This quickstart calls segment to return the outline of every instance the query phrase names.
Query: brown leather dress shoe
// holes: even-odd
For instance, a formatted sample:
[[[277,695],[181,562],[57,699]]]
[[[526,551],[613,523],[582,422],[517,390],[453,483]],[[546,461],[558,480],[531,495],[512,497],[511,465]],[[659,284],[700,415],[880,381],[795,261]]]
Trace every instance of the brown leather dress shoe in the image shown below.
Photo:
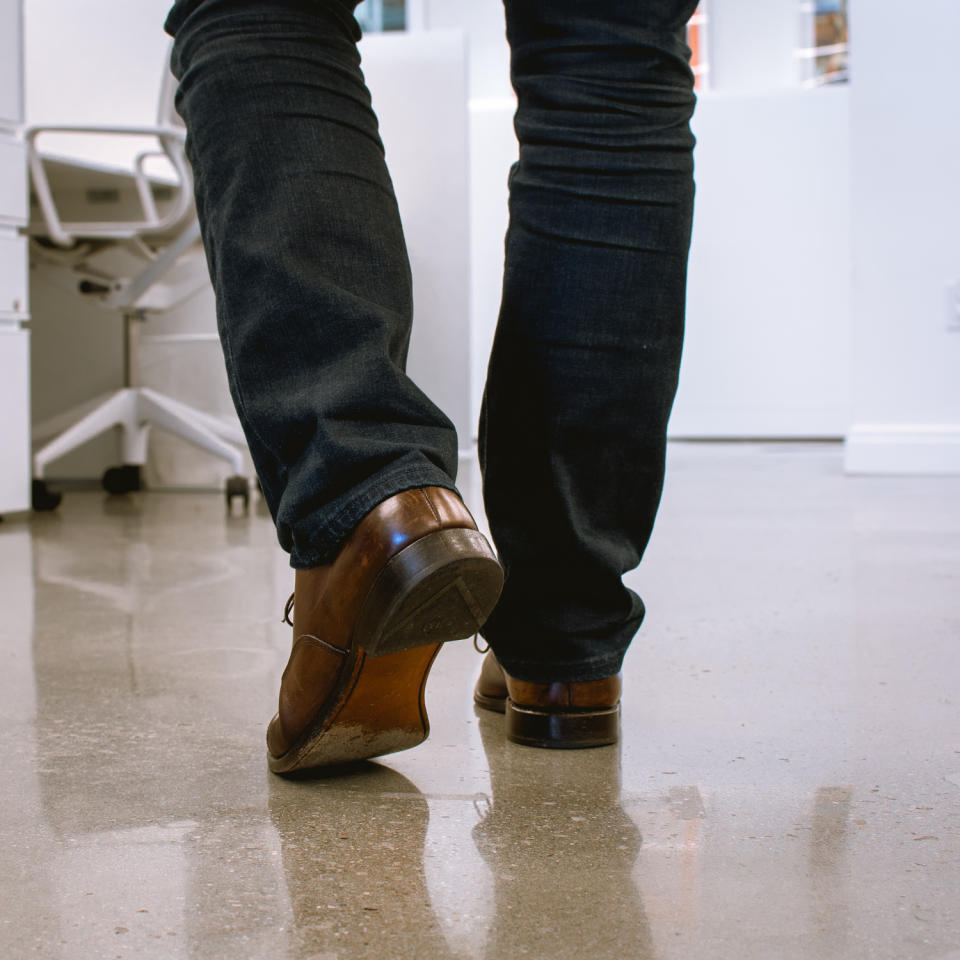
[[[505,713],[507,737],[513,742],[538,747],[568,749],[601,746],[615,743],[619,740],[620,717],[621,679],[619,675],[591,681],[537,683],[517,680],[505,672],[492,652],[487,652],[473,696],[477,705],[485,709]]]
[[[503,583],[503,572],[489,545],[458,496],[444,488],[428,487],[401,492],[380,504],[362,520],[331,565],[296,571],[295,591],[286,613],[293,606],[293,648],[280,685],[279,708],[267,731],[269,766],[276,774],[361,760],[412,747],[426,739],[429,726],[424,704],[424,688],[429,669],[442,643],[474,635],[492,611]]]

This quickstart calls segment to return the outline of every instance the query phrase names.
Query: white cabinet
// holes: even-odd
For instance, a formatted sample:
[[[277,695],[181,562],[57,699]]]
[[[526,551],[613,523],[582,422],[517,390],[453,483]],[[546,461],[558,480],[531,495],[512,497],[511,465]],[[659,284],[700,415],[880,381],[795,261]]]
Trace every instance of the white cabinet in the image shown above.
[[[25,146],[10,133],[0,128],[0,325],[18,324],[29,319],[28,304],[28,278],[27,239],[18,233],[18,228],[26,224],[28,216],[28,189]],[[7,41],[5,32],[0,27],[0,46]]]
[[[22,51],[22,7],[21,0],[0,0],[0,127],[14,127],[23,122]]]
[[[0,322],[0,513],[28,510],[30,506],[30,434],[28,410],[29,398],[29,332]]]
[[[18,228],[25,225],[28,213],[26,167],[23,144],[16,138],[16,129],[23,121],[22,68],[22,0],[0,0],[0,514],[30,508],[30,477],[29,332],[22,327],[28,319],[28,272],[26,239],[18,234]]]
[[[26,154],[26,148],[22,141],[15,140],[11,135],[0,132],[0,226],[20,226],[28,220],[28,188]]]
[[[13,233],[0,230],[0,324],[13,323],[17,325],[28,318],[28,274],[27,239]]]

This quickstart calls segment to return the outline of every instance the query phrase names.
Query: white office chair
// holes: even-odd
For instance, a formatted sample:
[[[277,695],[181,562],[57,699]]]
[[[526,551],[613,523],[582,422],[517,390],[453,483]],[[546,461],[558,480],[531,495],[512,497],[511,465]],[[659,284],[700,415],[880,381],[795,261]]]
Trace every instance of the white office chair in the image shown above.
[[[187,252],[199,243],[200,232],[193,203],[193,179],[184,151],[185,129],[174,107],[175,79],[166,67],[162,84],[156,126],[133,127],[66,125],[26,127],[25,138],[33,189],[38,199],[40,218],[26,229],[33,239],[35,255],[75,273],[77,294],[94,299],[102,308],[123,314],[125,322],[125,387],[67,412],[34,427],[34,441],[55,437],[34,453],[33,508],[52,509],[59,505],[61,495],[50,490],[43,479],[48,464],[115,426],[122,427],[123,466],[109,468],[103,475],[103,488],[114,494],[140,489],[150,426],[157,426],[230,463],[234,472],[225,485],[228,508],[235,496],[242,499],[245,510],[249,504],[249,483],[242,474],[244,438],[238,422],[226,422],[150,389],[136,385],[136,345],[138,329],[149,312],[169,309],[199,289],[196,282],[172,286],[161,283]],[[61,214],[49,174],[70,165],[41,155],[37,142],[44,133],[127,135],[156,137],[160,148],[136,155],[132,170],[118,181],[134,186],[143,216],[135,220],[66,220]],[[127,256],[122,261],[135,266],[120,276],[108,276],[88,263],[108,247],[122,247]],[[167,158],[178,178],[174,189],[159,185],[147,175],[147,162],[158,155]],[[159,207],[155,193],[167,197]]]

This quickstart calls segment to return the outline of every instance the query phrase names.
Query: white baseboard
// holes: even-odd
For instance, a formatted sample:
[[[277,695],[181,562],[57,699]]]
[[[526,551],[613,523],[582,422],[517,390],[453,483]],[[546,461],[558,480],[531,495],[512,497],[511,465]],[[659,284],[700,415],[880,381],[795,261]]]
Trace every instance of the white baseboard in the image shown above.
[[[845,472],[850,474],[925,475],[939,475],[960,474],[960,424],[866,424],[853,425],[847,435],[845,445]]]

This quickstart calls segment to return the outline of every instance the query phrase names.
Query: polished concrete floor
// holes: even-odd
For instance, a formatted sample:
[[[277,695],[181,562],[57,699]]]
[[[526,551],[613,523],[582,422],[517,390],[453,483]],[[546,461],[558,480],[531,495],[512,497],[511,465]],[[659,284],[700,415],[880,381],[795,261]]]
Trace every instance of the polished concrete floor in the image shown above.
[[[98,493],[70,493],[57,513],[0,524],[0,863],[0,958],[345,959],[354,958],[711,958],[928,958],[960,960],[960,479],[844,478],[837,445],[674,445],[660,520],[643,567],[628,578],[649,604],[648,619],[626,661],[623,746],[564,754],[504,743],[500,716],[475,714],[469,694],[480,659],[468,641],[443,650],[427,693],[434,733],[425,745],[337,777],[290,782],[267,774],[263,739],[290,639],[279,618],[292,581],[263,510],[227,519],[216,495],[151,493],[112,499]],[[465,494],[477,506],[476,469],[466,471]]]

